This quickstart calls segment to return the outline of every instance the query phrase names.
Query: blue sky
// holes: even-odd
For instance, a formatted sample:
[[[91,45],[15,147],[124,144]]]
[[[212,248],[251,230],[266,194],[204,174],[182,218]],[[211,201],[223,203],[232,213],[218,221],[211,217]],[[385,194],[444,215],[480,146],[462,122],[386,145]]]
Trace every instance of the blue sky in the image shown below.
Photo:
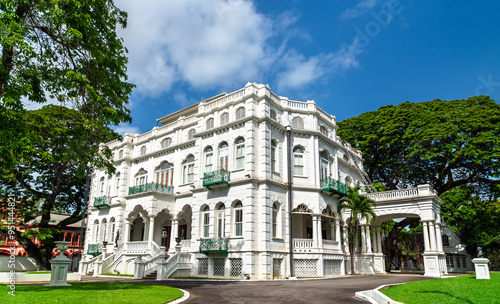
[[[119,132],[146,132],[156,126],[156,119],[214,95],[239,89],[249,82],[267,83],[276,94],[300,101],[313,100],[323,109],[336,116],[338,121],[390,104],[396,105],[404,101],[419,102],[437,99],[462,99],[479,94],[491,96],[498,103],[500,99],[500,25],[498,18],[500,1],[413,1],[409,0],[311,1],[186,0],[182,1],[162,0],[116,0],[117,6],[129,13],[128,28],[119,31],[129,51],[129,78],[137,86],[132,95],[130,107],[133,119],[133,124],[117,127]]]

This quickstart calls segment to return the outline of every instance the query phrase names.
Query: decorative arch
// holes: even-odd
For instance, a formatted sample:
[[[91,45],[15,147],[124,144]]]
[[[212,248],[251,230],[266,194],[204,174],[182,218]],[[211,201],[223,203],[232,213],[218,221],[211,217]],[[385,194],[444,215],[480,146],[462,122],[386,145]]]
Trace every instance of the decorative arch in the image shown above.
[[[297,207],[292,210],[292,212],[305,213],[312,213],[314,212],[310,209],[309,209],[307,205],[303,204],[299,204]]]

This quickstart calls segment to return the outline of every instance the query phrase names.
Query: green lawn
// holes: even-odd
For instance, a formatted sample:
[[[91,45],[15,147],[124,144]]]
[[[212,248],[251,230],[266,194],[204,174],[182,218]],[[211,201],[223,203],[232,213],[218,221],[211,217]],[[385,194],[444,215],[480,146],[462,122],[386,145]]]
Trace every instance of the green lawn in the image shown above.
[[[394,300],[408,304],[453,303],[487,304],[500,303],[500,273],[490,273],[491,280],[477,280],[474,275],[470,275],[451,278],[437,279],[428,280],[406,283],[402,285],[394,286],[381,292],[388,296]]]
[[[15,296],[8,295],[10,288],[5,285],[0,285],[0,303],[45,304],[60,303],[69,304],[76,303],[81,304],[85,303],[94,304],[104,303],[108,304],[117,303],[129,303],[156,304],[167,303],[183,296],[183,292],[173,287],[136,283],[110,282],[94,282],[88,283],[76,282],[78,283],[71,282],[71,287],[55,287],[24,285],[15,285]]]

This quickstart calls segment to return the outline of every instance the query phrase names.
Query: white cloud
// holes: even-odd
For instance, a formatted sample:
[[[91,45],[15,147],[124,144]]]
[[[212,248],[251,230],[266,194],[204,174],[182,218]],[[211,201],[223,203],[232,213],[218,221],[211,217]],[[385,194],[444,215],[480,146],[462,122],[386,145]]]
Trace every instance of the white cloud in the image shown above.
[[[356,66],[356,55],[360,53],[353,48],[345,48],[335,52],[307,57],[287,44],[294,39],[311,42],[312,38],[307,32],[294,28],[301,14],[295,11],[285,11],[273,19],[258,12],[251,0],[214,0],[210,1],[196,0],[175,1],[171,0],[148,0],[138,1],[116,0],[117,6],[128,13],[128,28],[119,32],[124,39],[129,52],[129,80],[137,85],[132,106],[139,104],[145,98],[160,96],[165,93],[170,93],[174,100],[182,106],[193,102],[174,86],[186,85],[199,91],[227,88],[236,83],[244,83],[261,79],[263,73],[270,72],[278,77],[278,88],[296,88],[309,84],[327,73]],[[370,0],[365,0],[356,7],[369,6]]]
[[[121,124],[114,129],[118,134],[123,135],[126,133],[140,133],[140,131],[138,127],[133,127],[129,125]]]
[[[345,11],[339,16],[343,19],[346,20],[350,20],[365,14],[369,12],[377,3],[377,0],[363,0],[357,4],[354,8]]]
[[[283,59],[286,67],[285,71],[278,74],[278,90],[291,89],[297,89],[309,84],[317,80],[325,74],[340,71],[360,66],[355,57],[363,51],[356,47],[357,39],[356,39],[349,45],[342,46],[339,51],[331,53],[323,54],[307,58],[300,54],[296,54],[287,56]]]
[[[205,1],[199,0],[169,1],[159,0],[133,1],[117,0],[117,6],[129,13],[128,26],[121,34],[129,51],[129,73],[131,81],[135,83],[142,94],[155,97],[170,90],[176,81],[182,81],[197,89],[207,86],[220,86],[236,82],[245,82],[259,75],[262,68],[274,60],[274,51],[266,46],[273,32],[271,20],[256,11],[252,2],[241,0],[223,0]]]

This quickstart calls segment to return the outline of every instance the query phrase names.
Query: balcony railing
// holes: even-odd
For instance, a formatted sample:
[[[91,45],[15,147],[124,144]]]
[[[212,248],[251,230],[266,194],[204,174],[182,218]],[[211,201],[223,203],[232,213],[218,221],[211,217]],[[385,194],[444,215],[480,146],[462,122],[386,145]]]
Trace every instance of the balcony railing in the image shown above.
[[[334,179],[330,177],[328,177],[320,180],[321,192],[328,192],[333,194],[346,195],[347,195],[347,186],[339,181]]]
[[[87,254],[101,254],[100,248],[100,244],[88,244],[88,247]]]
[[[226,238],[212,238],[208,239],[201,239],[200,242],[200,253],[207,253],[212,252],[227,253],[228,249],[228,239]]]
[[[94,199],[94,203],[93,206],[97,208],[107,207],[108,209],[111,202],[111,197],[105,196],[100,196],[102,197],[97,197]]]
[[[203,186],[208,188],[212,185],[221,184],[229,185],[228,184],[230,180],[230,172],[222,169],[220,170],[213,171],[205,173],[204,172],[203,182]]]
[[[137,194],[147,192],[153,191],[163,193],[169,194],[173,194],[174,192],[174,187],[172,186],[167,186],[159,184],[152,182],[153,183],[148,183],[146,184],[129,187],[129,195]]]

